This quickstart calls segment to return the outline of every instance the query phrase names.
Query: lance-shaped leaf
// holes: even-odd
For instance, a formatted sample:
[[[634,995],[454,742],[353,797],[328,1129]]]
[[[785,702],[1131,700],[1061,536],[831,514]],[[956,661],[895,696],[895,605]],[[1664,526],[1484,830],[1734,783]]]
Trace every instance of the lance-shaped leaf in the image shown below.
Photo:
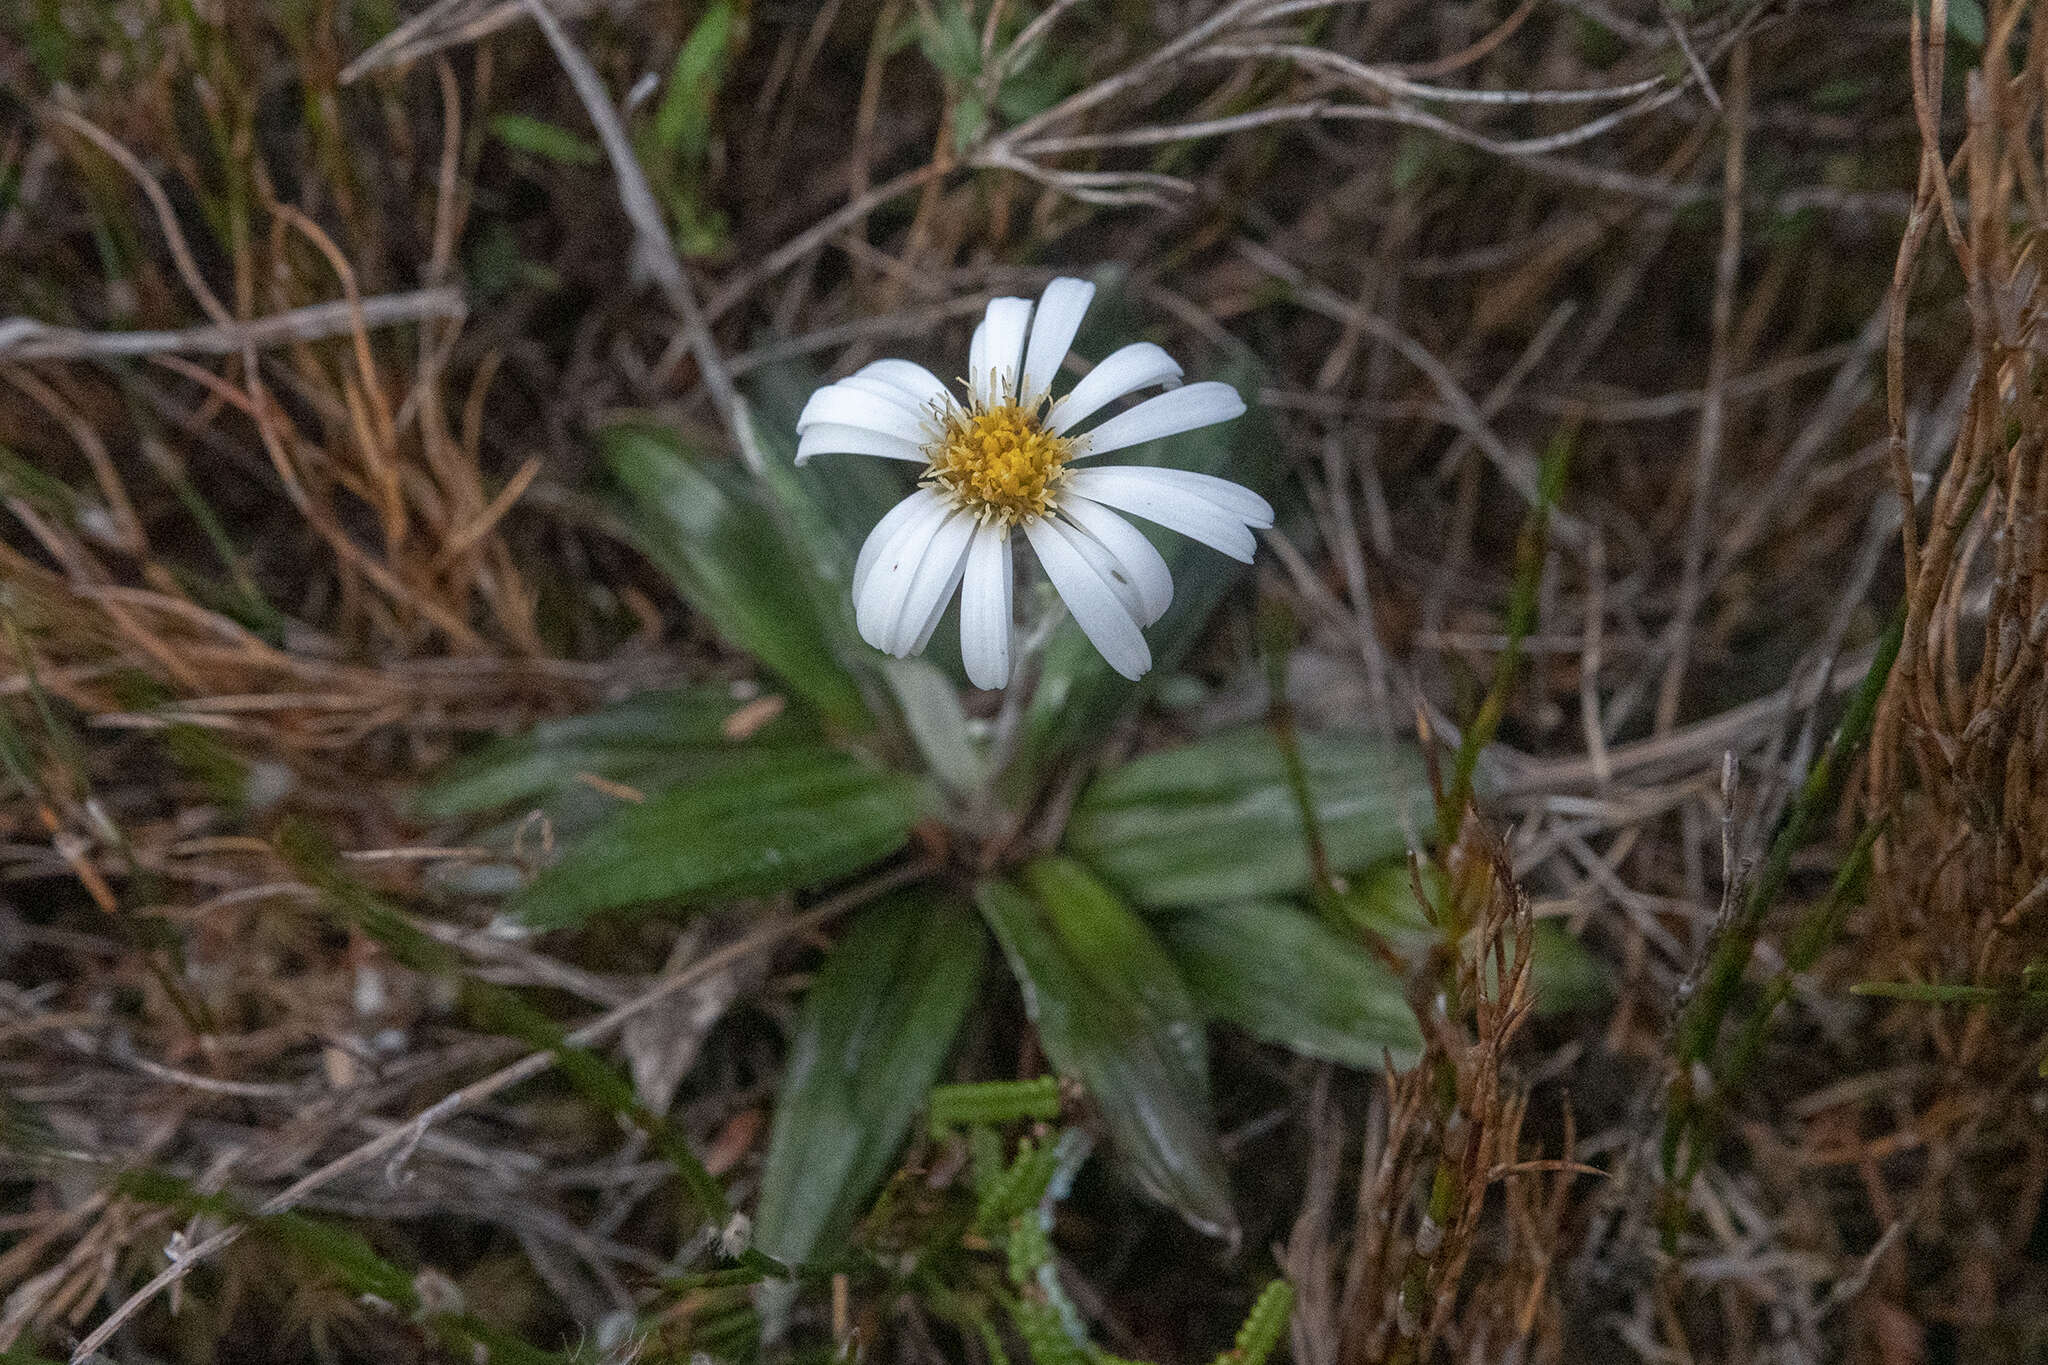
[[[541,723],[523,734],[497,739],[447,766],[415,800],[415,810],[435,819],[519,806],[548,805],[570,787],[588,788],[587,776],[624,784],[646,793],[702,773],[705,763],[785,744],[813,733],[801,717],[785,711],[737,736],[729,728],[745,707],[719,687],[647,691],[585,714]]]
[[[1194,997],[1211,1017],[1238,1025],[1256,1037],[1306,1055],[1360,1068],[1379,1069],[1390,1053],[1397,1070],[1413,1065],[1423,1045],[1419,1028],[1396,975],[1370,952],[1293,905],[1262,901],[1192,908],[1163,918],[1159,928]]]
[[[731,643],[755,655],[833,722],[852,729],[865,729],[869,723],[859,686],[835,653],[822,603],[825,593],[810,564],[792,552],[779,524],[743,472],[732,465],[693,458],[671,430],[647,424],[618,424],[607,429],[602,440],[610,466],[630,496],[629,519],[641,548],[674,582],[679,592]]]
[[[598,824],[515,900],[514,915],[531,928],[575,926],[599,911],[668,902],[688,903],[796,889],[849,874],[901,848],[922,810],[921,789],[913,780],[872,767],[834,749],[815,745],[756,753],[720,769],[705,779],[620,808]]]
[[[1204,1097],[1208,1095],[1208,1059],[1204,1012],[1151,927],[1141,920],[1105,885],[1072,859],[1048,856],[1025,867],[1021,879],[1072,959],[1096,988],[1107,996],[1126,998],[1140,1016],[1159,1021],[1168,1040],[1182,1054]]]
[[[917,889],[864,912],[832,952],[804,998],[772,1125],[754,1232],[754,1247],[786,1264],[799,1265],[844,1236],[875,1193],[936,1080],[979,982],[986,941],[983,931],[965,907],[932,891]]]
[[[1336,903],[1343,918],[1405,958],[1416,959],[1440,940],[1440,932],[1417,897],[1406,859],[1393,859],[1351,879],[1351,885]],[[1535,1013],[1542,1018],[1597,1004],[1609,997],[1612,989],[1607,968],[1558,919],[1537,919],[1532,939],[1530,977]],[[1426,885],[1436,883],[1435,869],[1425,863],[1421,871]],[[1486,972],[1490,988],[1498,973],[1490,960]]]
[[[1171,906],[1223,903],[1301,893],[1309,888],[1310,868],[1299,805],[1289,785],[1282,755],[1269,732],[1257,727],[1146,756],[1102,776],[1085,792],[1069,823],[1067,845],[1133,898],[1148,905]],[[1405,849],[1415,834],[1428,828],[1431,795],[1422,758],[1412,745],[1355,735],[1328,733],[1302,736],[1301,749],[1320,834],[1333,872],[1344,873]]]
[[[1078,1080],[1098,1106],[1115,1150],[1141,1187],[1205,1232],[1235,1241],[1239,1231],[1213,1123],[1206,1072],[1199,1064],[1199,1019],[1185,985],[1143,921],[1097,885],[1057,911],[1008,883],[988,882],[978,892],[981,909],[1000,940],[1048,1056],[1061,1072]],[[1048,875],[1042,865],[1033,872],[1034,891],[1049,901],[1064,899],[1086,875],[1062,866]]]

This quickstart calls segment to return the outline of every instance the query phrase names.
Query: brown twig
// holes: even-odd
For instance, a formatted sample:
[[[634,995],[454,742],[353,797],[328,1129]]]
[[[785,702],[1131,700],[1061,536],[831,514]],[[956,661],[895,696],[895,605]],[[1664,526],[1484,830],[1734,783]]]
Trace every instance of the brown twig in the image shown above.
[[[450,288],[435,288],[311,305],[264,317],[174,330],[97,332],[54,326],[23,317],[0,319],[0,361],[130,358],[163,354],[230,355],[296,342],[317,341],[349,334],[356,326],[375,328],[437,320],[461,321],[467,314],[461,291]]]

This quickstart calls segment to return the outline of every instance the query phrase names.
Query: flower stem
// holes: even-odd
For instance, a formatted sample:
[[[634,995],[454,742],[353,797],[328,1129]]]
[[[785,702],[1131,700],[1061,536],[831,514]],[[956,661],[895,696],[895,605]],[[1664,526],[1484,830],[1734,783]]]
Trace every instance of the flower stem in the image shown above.
[[[991,790],[1015,758],[1022,732],[1022,723],[1036,691],[1046,650],[1055,632],[1067,615],[1064,603],[1054,592],[1036,591],[1037,608],[1029,624],[1021,629],[1013,651],[1013,672],[993,729],[988,767]]]

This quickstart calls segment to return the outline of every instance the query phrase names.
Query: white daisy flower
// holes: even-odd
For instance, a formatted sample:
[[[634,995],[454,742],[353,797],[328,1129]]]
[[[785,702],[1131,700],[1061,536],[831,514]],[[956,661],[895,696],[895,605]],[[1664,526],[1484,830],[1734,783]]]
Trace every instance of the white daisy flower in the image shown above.
[[[1148,520],[1249,563],[1256,547],[1252,529],[1271,527],[1275,514],[1265,499],[1236,483],[1187,470],[1087,464],[1097,456],[1238,417],[1246,407],[1234,388],[1217,381],[1180,385],[1182,370],[1159,346],[1141,341],[1116,350],[1056,400],[1051,389],[1095,290],[1089,282],[1064,277],[1050,282],[1035,306],[1024,298],[994,298],[972,336],[964,403],[922,365],[883,359],[815,392],[799,417],[797,464],[825,452],[869,455],[923,464],[919,488],[880,519],[858,556],[852,586],[858,629],[871,645],[898,658],[923,651],[957,587],[961,594],[961,646],[968,678],[978,688],[1001,688],[1011,676],[1014,532],[1020,530],[1080,628],[1118,673],[1135,680],[1152,666],[1143,632],[1169,605],[1174,587],[1164,559],[1120,511]],[[1166,390],[1084,430],[1076,429],[1115,400],[1153,386]]]

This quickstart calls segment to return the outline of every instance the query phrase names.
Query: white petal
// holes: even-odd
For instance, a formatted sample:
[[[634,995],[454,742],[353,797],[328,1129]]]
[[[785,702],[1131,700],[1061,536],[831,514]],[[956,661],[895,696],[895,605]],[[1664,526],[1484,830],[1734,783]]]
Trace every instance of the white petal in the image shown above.
[[[829,392],[865,394],[880,399],[893,406],[920,416],[924,413],[922,406],[901,389],[870,376],[855,375],[841,379],[816,391],[806,405],[798,420],[797,427],[801,430],[822,419],[813,414],[819,397]]]
[[[908,652],[912,655],[922,654],[935,633],[956,589],[964,574],[966,559],[963,554],[959,559],[944,590],[937,598]]]
[[[857,372],[838,381],[840,385],[866,392],[899,404],[921,414],[927,411],[928,406],[924,399],[902,385],[880,376],[864,372]]]
[[[1057,401],[1048,424],[1053,433],[1061,435],[1114,400],[1152,385],[1177,386],[1183,370],[1161,347],[1149,342],[1136,342],[1118,349],[1092,368],[1066,396]]]
[[[901,657],[914,653],[921,639],[928,638],[927,624],[933,624],[962,575],[967,550],[978,523],[973,513],[961,508],[952,512],[931,537],[902,598],[898,616],[889,629],[885,652]]]
[[[863,427],[919,444],[935,436],[928,419],[910,406],[900,394],[893,398],[881,396],[850,385],[852,381],[842,381],[820,390],[811,397],[799,418],[797,428],[800,433],[816,424],[827,423]]]
[[[1056,524],[1068,543],[1087,563],[1097,576],[1115,595],[1127,614],[1142,626],[1145,619],[1145,606],[1131,576],[1105,546],[1071,522],[1063,519],[1056,519]]]
[[[1114,467],[1076,471],[1068,485],[1073,493],[1154,522],[1249,564],[1257,543],[1243,519],[1170,482],[1147,477],[1159,471],[1140,467]]]
[[[1114,590],[1105,582],[1068,538],[1075,534],[1048,517],[1024,523],[1024,529],[1046,573],[1083,632],[1117,673],[1134,681],[1150,669],[1151,655],[1140,628]]]
[[[910,397],[918,408],[927,408],[935,404],[948,410],[957,407],[957,402],[943,381],[926,368],[909,361],[897,359],[885,359],[870,363],[857,372],[855,377],[873,378],[889,384]]]
[[[923,496],[913,495],[919,506],[899,523],[867,566],[856,565],[856,576],[861,580],[855,596],[856,624],[860,634],[868,643],[887,652],[906,597],[935,534],[954,510],[946,500],[924,489]]]
[[[979,357],[970,354],[970,387],[978,401],[990,405],[1013,401],[1032,310],[1031,300],[1003,296],[990,301],[980,328],[981,344]]]
[[[961,594],[961,639],[963,660],[969,681],[977,688],[994,691],[1007,685],[1011,668],[1010,648],[1014,614],[1011,540],[1004,528],[993,524],[978,529],[968,554]]]
[[[1173,591],[1172,576],[1162,556],[1137,528],[1102,505],[1072,494],[1061,499],[1059,511],[1102,547],[1115,560],[1120,573],[1133,585],[1140,603],[1139,624],[1148,626],[1157,621],[1171,603]]]
[[[874,563],[894,535],[914,516],[934,503],[944,501],[930,489],[920,488],[895,505],[881,518],[865,540],[857,558],[851,581],[852,597],[858,603],[863,585]]]
[[[900,437],[867,428],[828,422],[817,422],[802,431],[795,461],[800,466],[817,454],[842,453],[866,455],[908,461],[923,462],[929,459],[922,447]]]
[[[1146,479],[1173,487],[1215,505],[1218,509],[1256,528],[1271,527],[1274,522],[1274,512],[1267,500],[1247,487],[1225,479],[1193,471],[1169,467],[1135,466],[1107,466],[1129,469]]]
[[[989,369],[987,343],[988,326],[985,312],[983,319],[976,324],[970,340],[967,376],[970,399],[978,406],[986,401],[986,382]]]
[[[1247,410],[1234,387],[1217,381],[1203,381],[1160,394],[1110,418],[1078,439],[1083,447],[1076,459],[1105,453],[1233,419]]]
[[[1019,401],[1026,403],[1049,395],[1054,380],[1073,343],[1096,289],[1091,282],[1063,277],[1052,280],[1042,294],[1033,317],[1019,389]]]

